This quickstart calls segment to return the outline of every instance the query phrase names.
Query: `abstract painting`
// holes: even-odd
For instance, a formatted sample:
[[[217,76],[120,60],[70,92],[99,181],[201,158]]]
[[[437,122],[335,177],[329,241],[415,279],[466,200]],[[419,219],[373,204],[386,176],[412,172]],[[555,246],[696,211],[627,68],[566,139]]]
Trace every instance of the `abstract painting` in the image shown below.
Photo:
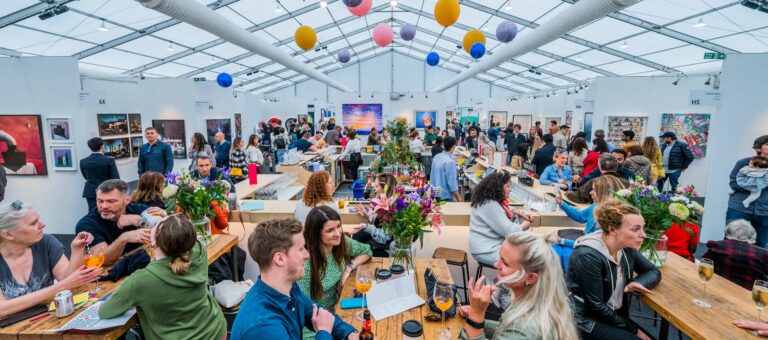
[[[152,120],[152,125],[160,136],[160,139],[171,147],[174,159],[185,159],[187,156],[185,130],[185,124],[184,120]]]
[[[623,131],[628,130],[632,130],[635,134],[634,142],[635,141],[641,144],[646,134],[647,117],[621,116],[608,116],[607,118],[606,140],[619,147],[625,143],[622,141]]]
[[[142,133],[142,128],[141,115],[139,114],[128,114],[129,126],[129,128],[130,134],[141,133]]]
[[[212,148],[216,142],[215,135],[220,132],[224,134],[225,140],[231,142],[232,140],[231,119],[207,119],[206,122],[207,139]]]
[[[130,148],[130,143],[128,137],[121,137],[123,138],[104,139],[104,155],[118,159],[127,158],[131,157]]]
[[[507,126],[507,120],[508,112],[506,111],[489,111],[490,121],[492,124],[499,123],[499,127],[503,129]]]
[[[383,127],[383,104],[342,104],[342,114],[344,126],[355,129],[359,135],[366,135],[370,134],[371,128],[375,128],[380,131]]]
[[[70,128],[70,118],[46,118],[46,124],[49,134],[51,142],[72,142]]]
[[[416,128],[422,128],[435,127],[436,121],[436,117],[437,111],[415,111],[415,124]]]
[[[69,171],[76,171],[76,165],[74,151],[74,146],[51,146],[51,154],[54,170]]]
[[[42,123],[42,119],[40,115],[0,115],[0,163],[5,169],[7,175],[47,175],[47,164],[46,157],[44,153],[44,143]]]
[[[711,114],[687,113],[662,113],[661,133],[669,131],[676,133],[677,140],[682,141],[688,144],[689,148],[696,158],[702,158],[706,156],[709,129],[711,118]]]
[[[99,131],[99,137],[107,136],[127,134],[129,130],[128,127],[128,119],[126,114],[97,114],[97,118]]]

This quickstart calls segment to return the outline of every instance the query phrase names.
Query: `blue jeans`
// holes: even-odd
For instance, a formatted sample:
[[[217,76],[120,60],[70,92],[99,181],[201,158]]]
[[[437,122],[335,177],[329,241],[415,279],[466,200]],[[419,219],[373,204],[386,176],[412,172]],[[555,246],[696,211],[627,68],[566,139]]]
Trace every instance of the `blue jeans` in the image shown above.
[[[677,171],[669,174],[664,177],[658,179],[657,183],[659,190],[662,190],[666,181],[669,180],[670,182],[671,187],[671,191],[674,192],[677,188],[679,184],[679,177],[681,176],[682,170]]]
[[[276,155],[275,164],[280,164],[282,161],[283,157],[287,151],[283,149],[279,149],[277,150],[276,151]]]
[[[768,246],[768,216],[759,216],[738,211],[728,207],[726,214],[726,224],[736,220],[742,219],[746,220],[750,222],[754,228],[757,234],[757,240],[755,244],[761,247],[765,247]]]

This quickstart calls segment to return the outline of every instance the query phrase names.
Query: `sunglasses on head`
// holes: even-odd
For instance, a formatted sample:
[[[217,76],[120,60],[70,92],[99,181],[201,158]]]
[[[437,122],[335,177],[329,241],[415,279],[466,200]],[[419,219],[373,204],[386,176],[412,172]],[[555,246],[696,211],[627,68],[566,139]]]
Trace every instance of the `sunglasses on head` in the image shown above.
[[[19,200],[14,200],[10,205],[10,206],[13,210],[18,211],[22,209],[23,207],[23,202],[22,202]]]

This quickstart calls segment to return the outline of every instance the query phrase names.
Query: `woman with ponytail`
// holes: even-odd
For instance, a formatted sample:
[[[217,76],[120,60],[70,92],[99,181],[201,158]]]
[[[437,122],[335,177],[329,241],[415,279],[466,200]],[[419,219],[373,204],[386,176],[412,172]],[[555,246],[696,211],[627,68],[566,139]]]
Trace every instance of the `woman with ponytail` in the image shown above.
[[[154,259],[146,268],[138,270],[128,277],[99,309],[99,318],[113,318],[136,306],[141,325],[146,339],[224,339],[226,335],[226,323],[218,303],[208,292],[208,268],[206,248],[197,238],[194,228],[189,220],[178,215],[170,215],[153,228],[151,236],[151,245]]]

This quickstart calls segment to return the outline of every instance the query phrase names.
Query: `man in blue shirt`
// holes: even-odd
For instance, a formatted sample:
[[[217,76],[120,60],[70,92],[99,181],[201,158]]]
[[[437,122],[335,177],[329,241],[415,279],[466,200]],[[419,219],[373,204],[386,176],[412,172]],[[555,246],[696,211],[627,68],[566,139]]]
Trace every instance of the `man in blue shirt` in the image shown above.
[[[309,140],[311,135],[310,132],[304,132],[302,136],[302,138],[297,141],[296,140],[295,146],[299,152],[317,151],[317,147]]]
[[[216,166],[221,168],[229,165],[230,151],[231,147],[231,143],[225,139],[225,135],[221,132],[215,134],[214,152],[216,160]]]
[[[157,132],[154,127],[149,127],[145,129],[145,136],[148,142],[143,145],[142,146],[139,153],[138,166],[138,172],[139,176],[146,172],[157,172],[163,174],[165,174],[172,171],[174,163],[173,158],[173,153],[171,147],[167,144],[159,140]]]
[[[260,277],[247,294],[235,319],[231,332],[231,340],[248,339],[301,339],[303,327],[315,330],[317,340],[340,339],[357,340],[359,335],[354,328],[332,313],[313,303],[307,295],[302,292],[296,282],[303,278],[305,271],[305,260],[309,258],[302,232],[302,226],[295,218],[269,220],[259,224],[248,239],[248,247],[250,255],[259,265],[261,272]]]
[[[452,155],[456,142],[456,138],[448,136],[443,141],[444,151],[434,156],[430,176],[430,184],[434,187],[441,188],[440,197],[441,201],[452,201],[461,202],[457,180],[457,164],[454,160]]]

